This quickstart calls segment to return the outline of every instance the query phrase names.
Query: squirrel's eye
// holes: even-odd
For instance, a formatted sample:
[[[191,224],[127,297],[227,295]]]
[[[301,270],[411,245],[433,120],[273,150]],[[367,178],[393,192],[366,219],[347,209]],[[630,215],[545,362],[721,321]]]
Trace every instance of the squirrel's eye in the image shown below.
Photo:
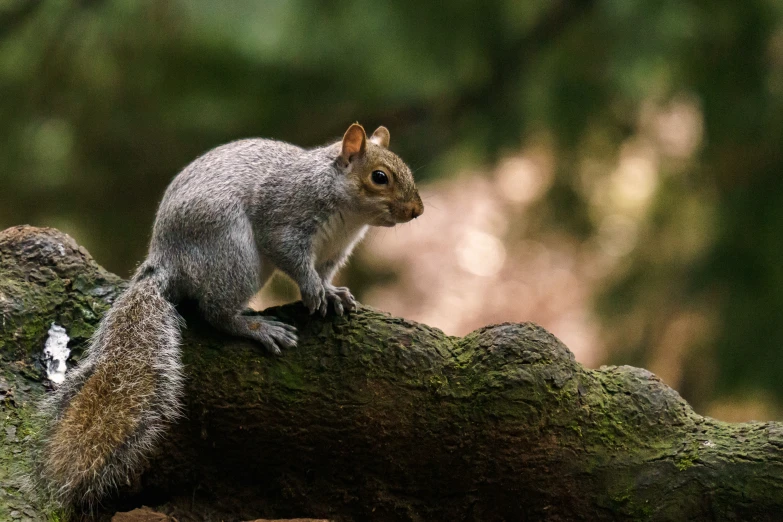
[[[372,172],[371,178],[374,184],[383,185],[388,184],[388,179],[387,174],[380,170],[377,170]]]

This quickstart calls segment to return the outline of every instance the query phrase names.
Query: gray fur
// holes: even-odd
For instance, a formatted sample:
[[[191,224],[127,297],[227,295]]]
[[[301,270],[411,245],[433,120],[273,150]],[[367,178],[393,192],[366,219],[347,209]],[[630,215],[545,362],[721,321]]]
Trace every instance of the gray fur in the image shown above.
[[[253,338],[275,353],[280,353],[280,348],[295,346],[296,340],[293,328],[269,319],[239,314],[251,297],[261,288],[277,268],[297,282],[308,309],[325,313],[328,302],[337,303],[335,309],[354,307],[353,299],[347,291],[337,291],[330,281],[364,233],[371,217],[351,195],[351,182],[336,161],[341,144],[307,150],[285,143],[262,139],[249,139],[223,145],[205,154],[186,167],[169,186],[158,211],[150,249],[149,262],[156,266],[165,266],[171,275],[169,293],[172,299],[192,298],[197,300],[204,315],[213,325],[232,334]],[[319,248],[324,241],[339,248]]]
[[[205,318],[218,329],[258,341],[275,355],[297,343],[295,328],[270,318],[241,314],[251,297],[261,289],[275,270],[282,270],[298,284],[306,307],[325,316],[329,303],[338,315],[355,308],[355,300],[347,288],[333,286],[331,280],[371,225],[388,226],[414,218],[424,210],[408,167],[387,149],[388,131],[381,127],[356,159],[345,160],[341,142],[309,150],[280,142],[262,139],[242,140],[215,148],[192,162],[171,182],[158,209],[147,260],[140,267],[129,287],[102,321],[79,368],[69,372],[63,385],[40,408],[45,421],[34,484],[61,505],[96,501],[119,484],[128,483],[154,449],[169,423],[178,418],[183,385],[180,352],[179,318],[173,305],[184,299],[196,299]],[[106,404],[122,405],[149,394],[149,371],[151,367],[154,393],[141,410],[129,406],[128,417],[136,421],[118,444],[110,435],[116,433],[117,421],[94,419],[91,412],[104,413]],[[362,188],[371,170],[383,166],[396,183],[385,192],[383,187]],[[109,396],[87,393],[100,383],[111,382],[110,376],[125,375],[120,384],[110,384]],[[105,434],[107,451],[96,453],[94,444],[81,431]],[[79,407],[96,398],[99,408]],[[66,419],[88,419],[74,424]]]

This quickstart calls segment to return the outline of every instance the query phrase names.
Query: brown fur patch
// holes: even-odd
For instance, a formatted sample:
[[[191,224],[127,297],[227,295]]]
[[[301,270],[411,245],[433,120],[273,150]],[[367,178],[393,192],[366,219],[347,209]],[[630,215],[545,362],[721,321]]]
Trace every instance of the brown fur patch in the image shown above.
[[[138,360],[133,365],[126,359],[121,362],[109,361],[99,367],[98,371],[89,378],[79,393],[71,402],[65,411],[51,438],[55,446],[69,445],[81,438],[82,451],[78,453],[53,449],[48,455],[47,467],[53,475],[61,477],[65,483],[75,484],[89,478],[104,466],[108,457],[133,434],[154,391],[153,369],[144,361]],[[133,383],[132,389],[127,383]],[[83,444],[84,439],[90,444]]]
[[[45,471],[59,483],[75,490],[88,486],[95,477],[101,474],[109,459],[136,431],[144,413],[148,411],[156,393],[156,373],[151,364],[156,348],[155,339],[146,338],[138,332],[154,332],[154,322],[159,315],[148,311],[157,303],[140,297],[121,300],[115,313],[107,317],[105,345],[107,349],[96,369],[64,410],[49,438],[49,446],[44,462]]]

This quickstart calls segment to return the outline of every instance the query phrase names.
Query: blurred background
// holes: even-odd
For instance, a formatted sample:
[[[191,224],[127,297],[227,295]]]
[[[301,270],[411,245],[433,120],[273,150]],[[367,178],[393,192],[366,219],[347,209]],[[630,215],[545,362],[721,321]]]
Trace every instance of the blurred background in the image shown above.
[[[783,3],[778,0],[500,0],[433,2],[406,0],[282,0],[217,2],[205,0],[0,0],[0,228],[23,223],[59,227],[87,247],[100,264],[126,277],[144,257],[156,206],[169,180],[191,160],[219,143],[260,135],[311,147],[337,138],[357,119],[370,131],[382,124],[391,129],[391,147],[413,167],[425,201],[426,214],[410,224],[373,232],[341,276],[362,302],[461,335],[489,323],[530,320],[541,324],[561,338],[585,365],[630,364],[648,368],[677,390],[701,413],[727,420],[783,419]],[[260,308],[298,298],[290,282],[276,278],[255,302]]]

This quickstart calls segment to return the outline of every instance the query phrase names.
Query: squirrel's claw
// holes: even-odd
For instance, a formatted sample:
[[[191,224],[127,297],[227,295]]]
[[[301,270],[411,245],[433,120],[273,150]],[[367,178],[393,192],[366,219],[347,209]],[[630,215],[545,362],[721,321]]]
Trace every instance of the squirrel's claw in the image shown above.
[[[356,303],[355,299],[348,289],[347,287],[337,287],[329,286],[327,289],[327,298],[332,304],[336,314],[341,317],[344,313],[356,310]]]
[[[335,299],[332,301],[335,312],[338,316],[342,316],[344,312],[343,306],[341,300],[339,299]]]
[[[308,309],[311,315],[318,311],[322,317],[326,317],[330,302],[337,316],[342,316],[344,313],[356,310],[356,302],[354,297],[346,287],[335,287],[329,284],[327,284],[321,288],[319,292],[303,292],[303,302]]]
[[[308,309],[311,316],[317,311],[320,311],[322,316],[325,316],[326,306],[327,306],[326,291],[322,284],[320,287],[315,290],[311,290],[309,291],[302,289],[302,301]]]

